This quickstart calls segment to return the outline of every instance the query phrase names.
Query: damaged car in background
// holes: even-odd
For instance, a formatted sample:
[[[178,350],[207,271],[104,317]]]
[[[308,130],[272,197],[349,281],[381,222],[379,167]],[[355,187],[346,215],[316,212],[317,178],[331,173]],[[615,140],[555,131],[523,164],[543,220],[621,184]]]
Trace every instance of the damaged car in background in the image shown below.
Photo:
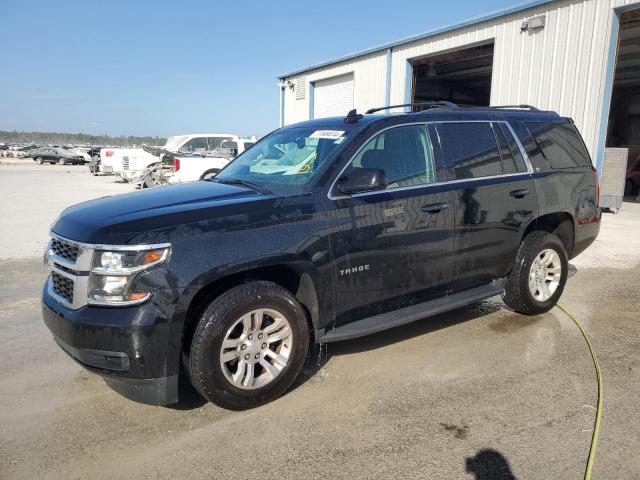
[[[141,189],[169,184],[176,184],[194,181],[211,179],[234,158],[248,149],[256,142],[255,138],[249,139],[237,138],[223,141],[218,148],[211,151],[201,152],[173,152],[163,148],[143,146],[144,150],[158,158],[157,162],[148,166],[138,178],[132,180],[132,183],[137,183]]]
[[[158,156],[142,148],[106,148],[100,151],[100,172],[104,174],[111,174],[119,176],[127,182],[138,179],[148,167],[161,161]],[[221,143],[226,140],[237,140],[238,136],[231,134],[217,134],[192,134],[172,136],[168,137],[164,146],[154,146],[155,149],[163,149],[169,152],[192,153],[197,153],[201,154],[212,151],[220,147]]]

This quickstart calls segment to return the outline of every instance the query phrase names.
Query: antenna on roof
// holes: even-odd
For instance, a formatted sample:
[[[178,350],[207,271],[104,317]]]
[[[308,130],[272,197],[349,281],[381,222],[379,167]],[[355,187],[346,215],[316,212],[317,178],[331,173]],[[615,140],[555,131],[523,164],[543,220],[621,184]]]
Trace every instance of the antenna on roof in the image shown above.
[[[358,122],[363,116],[362,114],[358,114],[356,109],[352,109],[352,110],[348,112],[347,116],[343,119],[346,124],[354,124]]]

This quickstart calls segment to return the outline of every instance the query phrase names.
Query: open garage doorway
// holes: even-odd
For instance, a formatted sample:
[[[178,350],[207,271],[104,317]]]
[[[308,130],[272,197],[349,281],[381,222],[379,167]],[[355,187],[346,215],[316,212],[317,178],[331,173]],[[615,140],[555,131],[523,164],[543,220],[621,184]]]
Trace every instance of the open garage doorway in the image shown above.
[[[489,106],[490,102],[492,72],[494,51],[494,45],[491,43],[427,57],[417,60],[413,63],[413,78],[412,101],[416,102],[445,100],[466,106]]]
[[[620,17],[617,55],[610,109],[606,148],[629,148],[625,180],[625,196],[640,196],[640,9],[620,13]]]

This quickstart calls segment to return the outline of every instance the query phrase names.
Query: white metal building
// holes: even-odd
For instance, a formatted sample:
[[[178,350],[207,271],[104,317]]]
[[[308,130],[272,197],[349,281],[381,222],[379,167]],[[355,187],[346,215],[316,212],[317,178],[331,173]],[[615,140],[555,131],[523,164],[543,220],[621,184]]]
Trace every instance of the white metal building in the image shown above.
[[[284,125],[308,119],[346,114],[352,107],[361,112],[373,107],[440,99],[453,101],[463,105],[503,105],[526,104],[572,117],[582,133],[596,165],[601,169],[605,146],[640,145],[640,0],[536,0],[510,8],[286,74],[280,77],[280,123]]]

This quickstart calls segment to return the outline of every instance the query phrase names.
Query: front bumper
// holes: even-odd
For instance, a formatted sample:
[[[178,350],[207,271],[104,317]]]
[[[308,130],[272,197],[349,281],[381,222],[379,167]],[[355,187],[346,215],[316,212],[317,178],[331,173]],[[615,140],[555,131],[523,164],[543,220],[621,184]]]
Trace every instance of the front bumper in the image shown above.
[[[140,176],[142,172],[140,171],[124,170],[118,172],[118,176],[119,176],[124,180],[128,182],[130,182],[135,178]]]
[[[77,310],[72,310],[57,302],[44,288],[42,307],[44,321],[60,347],[86,369],[103,377],[109,386],[131,400],[152,405],[166,405],[178,402],[178,384],[180,337],[175,341],[171,341],[175,336],[171,330],[171,324],[166,307],[161,307],[152,301],[136,306],[124,308],[113,308],[85,306]],[[155,297],[163,298],[162,292],[156,292]]]

